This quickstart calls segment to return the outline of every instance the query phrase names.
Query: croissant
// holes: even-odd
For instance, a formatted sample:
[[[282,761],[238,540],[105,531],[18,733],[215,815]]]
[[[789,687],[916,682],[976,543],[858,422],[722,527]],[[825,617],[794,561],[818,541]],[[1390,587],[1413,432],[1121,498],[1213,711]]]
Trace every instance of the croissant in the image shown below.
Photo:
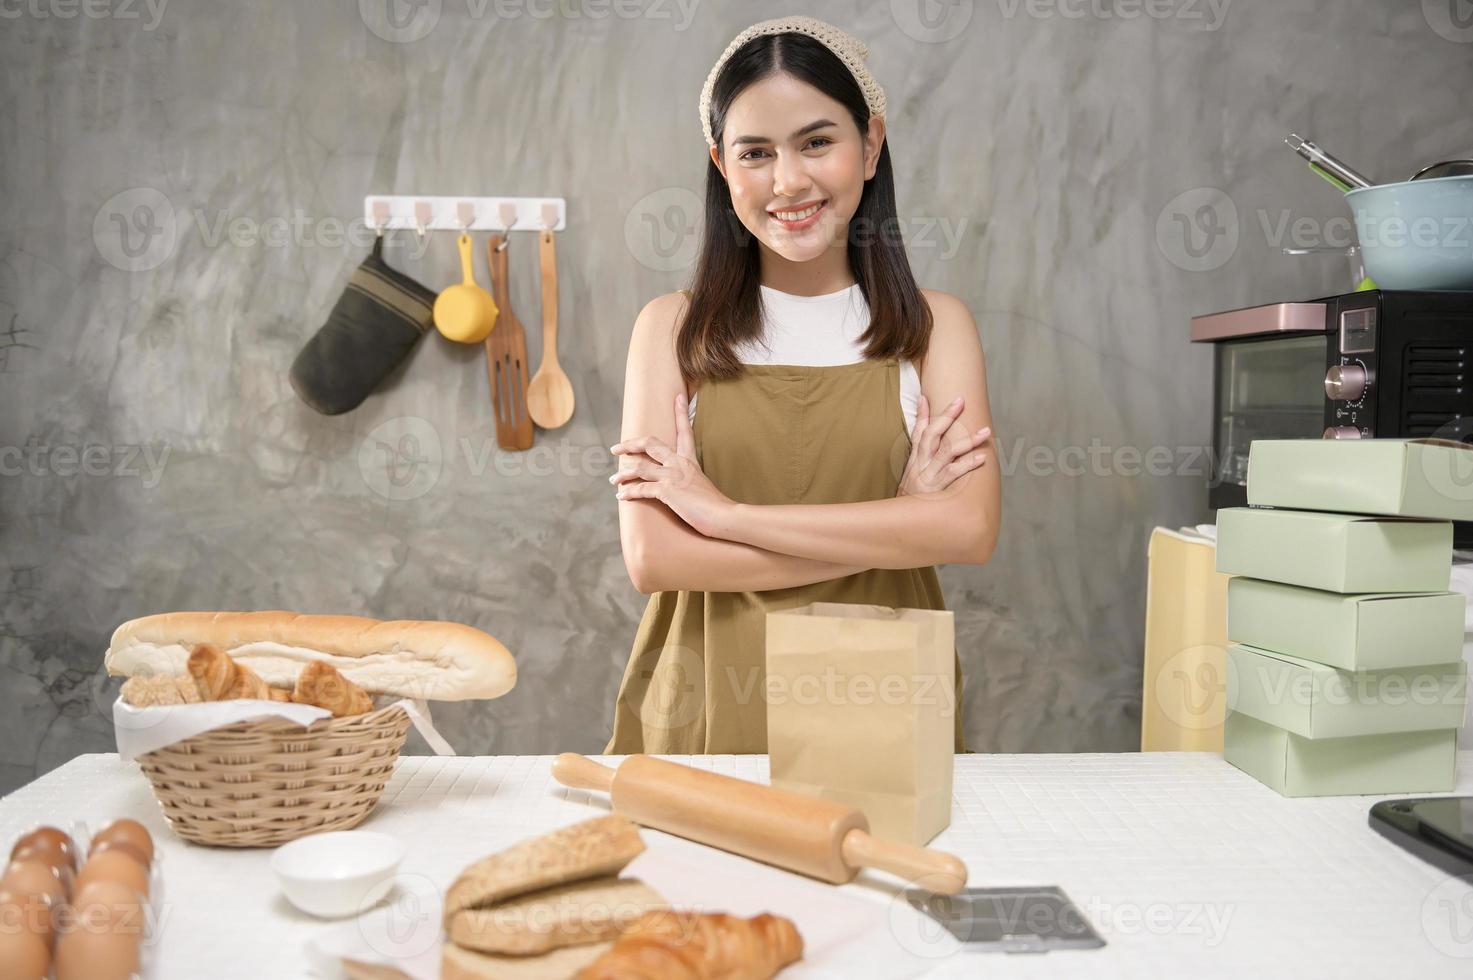
[[[323,661],[311,661],[302,669],[297,678],[295,687],[291,694],[291,700],[300,703],[314,705],[330,710],[335,717],[360,714],[370,711],[373,707],[372,697],[360,686],[346,678],[330,664]]]
[[[208,701],[247,698],[280,701],[289,701],[287,692],[272,688],[251,669],[237,663],[223,651],[210,644],[199,644],[194,647],[188,659],[188,669],[196,684],[200,699]]]
[[[139,675],[128,678],[123,684],[120,692],[125,702],[136,707],[196,703],[201,700],[197,686],[192,676],[166,675]]]
[[[664,909],[647,912],[625,929],[611,948],[577,974],[577,980],[767,980],[784,967],[802,957],[804,942],[791,920],[765,913],[746,919],[724,914]]]

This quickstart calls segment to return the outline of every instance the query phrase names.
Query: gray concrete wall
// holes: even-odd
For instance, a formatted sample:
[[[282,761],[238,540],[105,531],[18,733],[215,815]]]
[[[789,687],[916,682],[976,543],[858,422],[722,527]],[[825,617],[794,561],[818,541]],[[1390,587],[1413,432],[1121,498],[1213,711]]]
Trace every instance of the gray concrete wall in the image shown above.
[[[1130,750],[1138,743],[1146,542],[1150,527],[1207,520],[1201,447],[1209,444],[1209,352],[1185,341],[1190,314],[1341,290],[1348,274],[1335,259],[1280,255],[1278,228],[1301,217],[1321,232],[1349,210],[1280,143],[1295,129],[1384,180],[1470,149],[1466,110],[1473,65],[1466,4],[1329,0],[1102,0],[850,3],[424,3],[404,22],[384,18],[385,0],[72,4],[37,0],[0,10],[0,465],[0,791],[112,741],[101,655],[120,621],[163,610],[277,608],[465,621],[495,634],[519,657],[520,683],[505,699],[442,709],[444,733],[465,753],[597,751],[608,735],[614,693],[644,602],[622,568],[607,446],[617,440],[625,352],[634,315],[649,298],[685,283],[706,157],[695,105],[707,69],[735,32],[757,20],[799,11],[833,21],[870,43],[872,68],[888,92],[899,201],[919,282],[963,297],[977,319],[988,359],[1007,522],[991,565],[942,569],[968,676],[969,741],[982,752]],[[482,353],[430,337],[380,393],[346,417],[316,416],[290,390],[286,371],[367,248],[341,239],[369,192],[564,195],[570,224],[560,239],[562,362],[574,381],[577,414],[524,458],[496,450]],[[390,261],[438,290],[457,276],[453,235],[439,234],[422,255],[412,236],[394,240]],[[522,235],[512,247],[513,307],[529,326],[538,323],[535,242]],[[1148,474],[1128,453],[1166,447],[1166,473]],[[389,490],[384,461],[398,451],[410,494]]]

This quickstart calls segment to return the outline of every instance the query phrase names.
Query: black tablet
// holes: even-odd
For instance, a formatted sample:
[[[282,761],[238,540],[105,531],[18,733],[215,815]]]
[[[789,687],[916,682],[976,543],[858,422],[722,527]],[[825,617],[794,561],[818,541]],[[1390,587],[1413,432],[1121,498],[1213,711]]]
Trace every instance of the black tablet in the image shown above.
[[[1417,856],[1454,875],[1473,874],[1473,796],[1390,800],[1372,805],[1369,816],[1369,824],[1381,834]]]

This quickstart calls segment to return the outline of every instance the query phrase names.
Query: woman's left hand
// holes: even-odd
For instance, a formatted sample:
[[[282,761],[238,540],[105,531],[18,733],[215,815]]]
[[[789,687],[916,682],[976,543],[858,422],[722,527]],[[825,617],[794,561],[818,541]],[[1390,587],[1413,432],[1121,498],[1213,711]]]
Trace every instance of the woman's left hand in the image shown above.
[[[663,502],[693,529],[707,537],[722,537],[729,529],[735,503],[718,489],[704,473],[696,459],[693,433],[689,419],[686,396],[682,391],[675,400],[676,447],[672,448],[654,436],[644,436],[622,441],[610,448],[613,454],[632,457],[634,466],[619,470],[608,479],[616,485],[618,499],[652,498]]]

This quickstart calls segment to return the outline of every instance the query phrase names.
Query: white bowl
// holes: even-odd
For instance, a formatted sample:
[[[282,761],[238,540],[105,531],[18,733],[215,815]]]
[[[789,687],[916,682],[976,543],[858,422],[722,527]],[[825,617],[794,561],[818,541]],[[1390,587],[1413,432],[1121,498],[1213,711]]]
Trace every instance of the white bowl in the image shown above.
[[[303,911],[319,917],[338,918],[359,913],[375,905],[389,890],[405,849],[399,840],[386,834],[367,831],[337,831],[305,836],[279,847],[271,857],[271,867],[283,892],[291,903]]]

